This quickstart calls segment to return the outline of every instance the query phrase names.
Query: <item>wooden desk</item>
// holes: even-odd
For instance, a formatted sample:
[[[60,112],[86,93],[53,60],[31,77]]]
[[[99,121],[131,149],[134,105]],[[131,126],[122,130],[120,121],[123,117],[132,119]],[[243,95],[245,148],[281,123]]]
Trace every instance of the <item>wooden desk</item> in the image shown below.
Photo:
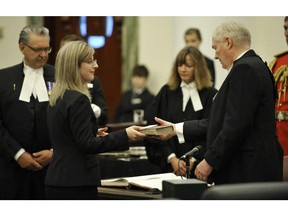
[[[162,199],[162,194],[146,194],[147,190],[143,190],[139,189],[140,190],[126,189],[118,188],[102,187],[98,187],[98,196],[100,200],[145,200]]]

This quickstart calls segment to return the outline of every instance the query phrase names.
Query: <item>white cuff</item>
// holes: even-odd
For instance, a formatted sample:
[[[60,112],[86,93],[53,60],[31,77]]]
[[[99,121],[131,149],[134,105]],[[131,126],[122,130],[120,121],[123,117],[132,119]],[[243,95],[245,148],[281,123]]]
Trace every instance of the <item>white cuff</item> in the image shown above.
[[[14,156],[14,159],[17,161],[19,158],[25,151],[22,147]]]
[[[91,104],[91,107],[97,119],[98,117],[99,119],[100,114],[101,116],[101,111],[100,107],[94,104]]]
[[[167,158],[167,162],[170,163],[170,159],[177,156],[175,155],[177,154],[174,153],[170,154]]]
[[[183,131],[183,128],[184,122],[180,122],[182,123],[176,123],[175,126],[176,133],[179,143],[181,144],[185,142]]]

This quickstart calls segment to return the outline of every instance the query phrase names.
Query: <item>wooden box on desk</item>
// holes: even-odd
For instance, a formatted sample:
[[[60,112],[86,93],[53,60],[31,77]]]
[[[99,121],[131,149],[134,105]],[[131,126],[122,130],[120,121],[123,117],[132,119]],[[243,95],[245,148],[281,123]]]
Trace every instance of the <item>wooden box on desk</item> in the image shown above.
[[[201,181],[197,179],[186,179],[184,180],[164,180],[162,183],[162,198],[165,199],[171,199],[192,200],[196,200],[200,199],[202,194],[207,188],[207,183],[203,181]]]

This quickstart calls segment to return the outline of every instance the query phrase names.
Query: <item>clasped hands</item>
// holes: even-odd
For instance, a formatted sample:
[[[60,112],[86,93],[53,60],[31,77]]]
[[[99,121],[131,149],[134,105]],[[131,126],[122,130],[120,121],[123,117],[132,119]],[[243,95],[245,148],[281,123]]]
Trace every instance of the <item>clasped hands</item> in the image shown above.
[[[17,162],[21,168],[27,169],[33,171],[37,171],[42,169],[50,163],[52,156],[53,152],[49,150],[41,150],[43,151],[36,152],[31,154],[27,152],[25,152],[18,158]]]

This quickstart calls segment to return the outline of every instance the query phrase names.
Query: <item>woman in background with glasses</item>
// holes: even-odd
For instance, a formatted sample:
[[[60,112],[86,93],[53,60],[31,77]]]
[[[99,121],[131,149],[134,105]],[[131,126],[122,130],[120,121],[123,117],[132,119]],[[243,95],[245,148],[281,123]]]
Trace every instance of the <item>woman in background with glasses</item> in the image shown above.
[[[48,110],[48,127],[53,148],[53,157],[47,173],[45,184],[47,199],[69,200],[98,199],[97,187],[101,184],[99,161],[97,154],[110,151],[125,150],[129,150],[129,141],[133,141],[138,139],[142,139],[146,136],[139,132],[140,126],[132,126],[116,132],[108,134],[105,132],[108,128],[103,128],[99,129],[96,118],[91,107],[91,96],[87,87],[87,83],[94,79],[94,74],[99,65],[93,57],[94,53],[94,49],[85,42],[81,41],[74,41],[66,43],[59,51],[56,58],[56,83],[51,93]]]

